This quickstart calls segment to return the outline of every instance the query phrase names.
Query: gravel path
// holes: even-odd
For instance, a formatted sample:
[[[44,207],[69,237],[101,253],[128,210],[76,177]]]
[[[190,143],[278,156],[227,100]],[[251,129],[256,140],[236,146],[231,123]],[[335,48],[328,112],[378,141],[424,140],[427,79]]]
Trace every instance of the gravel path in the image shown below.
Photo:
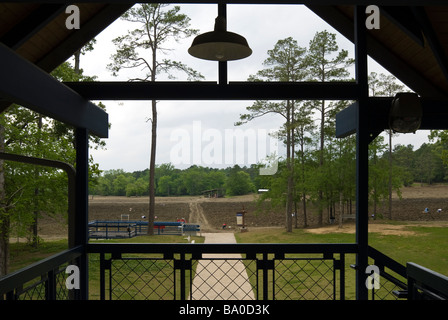
[[[192,300],[254,300],[255,298],[247,273],[240,254],[204,254],[203,259],[199,260],[196,270],[196,274],[193,280],[192,291]],[[233,233],[204,233],[205,239],[205,243],[237,243]]]

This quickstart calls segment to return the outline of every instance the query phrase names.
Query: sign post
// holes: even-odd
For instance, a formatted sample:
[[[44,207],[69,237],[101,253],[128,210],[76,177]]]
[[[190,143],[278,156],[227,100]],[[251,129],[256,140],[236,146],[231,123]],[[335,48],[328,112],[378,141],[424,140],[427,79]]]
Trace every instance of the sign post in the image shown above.
[[[241,232],[245,232],[248,231],[246,227],[245,220],[245,216],[246,212],[243,207],[243,210],[239,212],[236,213],[237,226],[240,227]]]

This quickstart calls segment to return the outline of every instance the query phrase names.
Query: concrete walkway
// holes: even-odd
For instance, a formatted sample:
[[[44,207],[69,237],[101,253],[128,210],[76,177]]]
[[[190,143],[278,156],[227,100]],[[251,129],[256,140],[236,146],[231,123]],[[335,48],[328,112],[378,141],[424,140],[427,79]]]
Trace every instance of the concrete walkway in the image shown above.
[[[240,254],[204,254],[203,259],[199,260],[196,270],[196,274],[193,280],[192,289],[192,300],[255,300],[254,293],[250,284],[248,276]],[[233,233],[204,233],[205,240],[204,243],[237,243]]]

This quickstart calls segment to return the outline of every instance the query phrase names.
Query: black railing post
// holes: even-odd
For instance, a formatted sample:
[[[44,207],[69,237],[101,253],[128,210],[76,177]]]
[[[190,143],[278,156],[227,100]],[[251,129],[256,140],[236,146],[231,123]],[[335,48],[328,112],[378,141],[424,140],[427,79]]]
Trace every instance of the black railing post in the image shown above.
[[[83,128],[76,128],[75,132],[76,154],[76,186],[75,191],[76,205],[76,212],[74,224],[75,245],[87,246],[88,241],[88,170],[89,166],[88,161],[89,160],[88,153],[88,141],[89,137],[88,130]],[[80,272],[80,293],[79,298],[82,300],[88,300],[88,260],[87,255],[84,251],[80,258],[79,270]]]
[[[185,266],[185,253],[181,253],[180,256],[180,266],[181,264],[180,274],[181,280],[180,278],[181,284],[181,295],[180,299],[182,300],[186,300],[186,280],[185,275],[186,277]],[[174,295],[175,297],[175,294]]]
[[[56,271],[54,268],[47,273],[47,279],[45,282],[45,300],[56,300]]]
[[[100,300],[105,300],[105,277],[106,262],[105,261],[105,255],[104,253],[100,253]]]
[[[368,263],[368,147],[369,141],[368,118],[368,77],[367,54],[366,35],[367,35],[365,23],[366,19],[365,6],[354,6],[355,63],[356,71],[356,81],[358,88],[358,106],[356,136],[356,242],[358,246],[358,252],[356,258],[357,269],[356,270],[356,296],[357,300],[368,300],[368,295],[367,289],[365,282],[367,278],[365,273]]]
[[[268,300],[268,286],[269,282],[268,275],[269,277],[268,270],[268,266],[267,268],[268,262],[268,253],[264,252],[266,253],[263,253],[263,300]],[[274,288],[275,282],[274,284],[273,282],[273,290]]]
[[[340,254],[340,258],[339,262],[340,270],[340,300],[345,300],[345,254],[341,253]]]

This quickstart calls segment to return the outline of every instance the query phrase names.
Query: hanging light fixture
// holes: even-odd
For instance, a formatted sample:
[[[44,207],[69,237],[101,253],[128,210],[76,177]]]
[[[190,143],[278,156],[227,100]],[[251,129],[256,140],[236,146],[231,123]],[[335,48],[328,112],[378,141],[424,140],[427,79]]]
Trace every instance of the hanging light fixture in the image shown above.
[[[193,56],[201,59],[217,61],[226,61],[242,59],[251,55],[252,51],[244,37],[226,30],[226,20],[224,17],[218,16],[215,21],[215,26],[214,31],[205,33],[197,36],[188,50],[189,54]]]
[[[389,115],[389,124],[390,128],[395,132],[404,133],[415,133],[415,131],[419,129],[421,123],[422,117],[422,108],[421,104],[420,99],[417,94],[413,93],[404,92],[402,93],[397,93],[393,100]]]

